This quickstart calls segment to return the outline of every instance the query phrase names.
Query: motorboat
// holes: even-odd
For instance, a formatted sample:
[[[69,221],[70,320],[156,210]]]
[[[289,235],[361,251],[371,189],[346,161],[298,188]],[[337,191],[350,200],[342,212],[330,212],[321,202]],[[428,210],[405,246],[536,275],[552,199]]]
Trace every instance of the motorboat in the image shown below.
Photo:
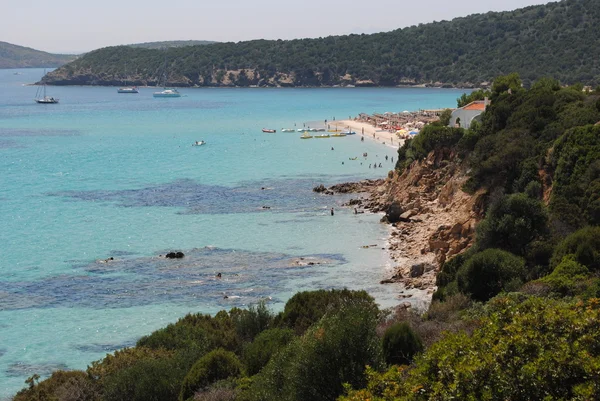
[[[319,132],[324,132],[327,130],[324,128],[317,128],[316,131]]]
[[[314,136],[316,138],[328,138],[331,136],[328,134],[323,134]]]
[[[313,138],[312,134],[311,136],[306,130],[300,138],[303,139],[308,139]]]
[[[296,132],[296,130],[294,129],[284,128],[280,131],[283,132]]]
[[[201,146],[206,144],[206,142],[202,140],[200,141],[196,141],[196,142],[191,145],[193,146]]]
[[[354,131],[342,131],[343,134],[348,135],[354,135],[357,133]]]
[[[330,137],[344,137],[348,136],[344,133],[334,133],[330,135],[332,136]]]
[[[274,129],[270,129],[264,128],[263,127],[262,132],[267,133],[276,133],[276,130]]]
[[[160,98],[168,98],[181,97],[181,94],[175,89],[169,89],[165,88],[163,91],[155,92],[153,93],[153,97]]]

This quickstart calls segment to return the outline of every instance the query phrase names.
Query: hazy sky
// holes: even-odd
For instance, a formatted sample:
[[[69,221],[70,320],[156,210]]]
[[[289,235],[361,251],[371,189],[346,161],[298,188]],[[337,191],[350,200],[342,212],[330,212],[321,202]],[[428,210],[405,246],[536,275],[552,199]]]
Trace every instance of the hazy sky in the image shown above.
[[[417,24],[450,19],[475,13],[509,10],[547,2],[542,0],[371,0],[367,1],[333,0],[306,0],[292,1],[256,0],[172,0],[168,1],[146,0],[2,0],[1,7],[0,40],[49,52],[83,52],[106,46],[143,42],[170,40],[190,40],[240,41],[254,39],[286,39],[388,31]]]

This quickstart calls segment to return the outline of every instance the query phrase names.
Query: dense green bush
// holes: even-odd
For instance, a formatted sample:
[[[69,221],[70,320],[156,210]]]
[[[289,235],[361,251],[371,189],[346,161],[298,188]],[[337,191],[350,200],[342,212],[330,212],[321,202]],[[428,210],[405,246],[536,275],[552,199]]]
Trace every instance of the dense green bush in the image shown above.
[[[375,332],[378,316],[369,303],[365,303],[363,299],[358,298],[330,311],[316,324],[306,331],[302,337],[295,339],[283,350],[275,355],[261,372],[255,376],[251,387],[242,395],[241,400],[255,401],[262,400],[304,401],[308,400],[317,401],[334,400],[342,393],[344,382],[356,387],[365,385],[365,365],[380,366],[380,343]]]
[[[421,340],[406,322],[400,322],[391,326],[386,330],[382,339],[382,345],[383,353],[386,363],[398,365],[409,365],[415,355],[423,350],[423,345]]]
[[[405,142],[398,152],[398,160],[396,164],[396,169],[400,171],[409,166],[413,161],[425,158],[432,150],[451,147],[459,142],[465,133],[465,130],[461,128],[453,128],[442,125],[435,124],[431,124],[424,127],[419,134],[410,140]]]
[[[206,352],[212,349],[219,347],[233,351],[239,351],[241,344],[241,340],[237,334],[235,323],[227,312],[221,311],[213,317],[209,315],[199,314],[189,314],[179,320],[175,324],[170,324],[166,327],[158,330],[147,336],[142,337],[137,343],[137,347],[145,347],[157,349],[161,348],[175,350],[179,349],[200,348]]]
[[[555,249],[551,262],[552,267],[557,267],[563,260],[566,255],[573,255],[576,262],[585,266],[593,271],[600,271],[600,227],[586,227],[566,237]]]
[[[232,377],[234,378],[241,375],[243,369],[241,363],[234,353],[220,349],[216,349],[205,355],[194,364],[183,381],[179,395],[179,401],[185,401],[192,397],[197,390],[202,389],[214,382]]]
[[[480,250],[491,248],[500,248],[522,256],[526,254],[528,245],[534,240],[546,234],[547,228],[547,213],[542,203],[537,199],[533,199],[524,194],[514,194],[503,197],[489,207],[485,218],[477,227],[476,247]]]
[[[309,291],[296,293],[286,304],[283,312],[279,318],[279,324],[284,327],[292,328],[297,334],[301,334],[313,324],[320,320],[327,313],[341,308],[345,305],[359,303],[364,305],[376,313],[377,307],[372,297],[365,291],[353,291],[345,289],[339,290],[333,289],[329,291],[325,290]]]
[[[248,375],[253,375],[257,373],[268,363],[272,356],[284,348],[294,337],[294,331],[286,328],[275,328],[261,332],[254,340],[251,344],[248,344],[243,353],[246,368]]]
[[[586,282],[589,277],[589,270],[584,266],[576,262],[573,256],[569,255],[564,257],[561,263],[555,268],[551,274],[539,280],[542,283],[549,285],[552,292],[556,293],[562,296],[566,296],[580,294],[583,292]]]
[[[274,314],[267,308],[266,303],[263,301],[255,305],[250,306],[247,310],[237,309],[230,310],[230,315],[234,323],[236,331],[242,340],[248,342],[252,341],[257,335],[271,326],[274,322]]]
[[[486,301],[502,291],[516,290],[519,285],[523,283],[526,273],[524,259],[518,257],[508,252],[498,249],[488,249],[474,255],[465,262],[460,268],[457,273],[457,283],[460,291],[478,301]]]

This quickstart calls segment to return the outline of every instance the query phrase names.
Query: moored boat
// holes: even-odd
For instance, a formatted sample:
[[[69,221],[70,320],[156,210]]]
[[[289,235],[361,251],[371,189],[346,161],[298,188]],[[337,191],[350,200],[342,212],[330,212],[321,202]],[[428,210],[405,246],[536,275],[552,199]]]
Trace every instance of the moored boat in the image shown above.
[[[36,97],[34,101],[39,104],[55,104],[59,102],[59,100],[60,99],[49,96],[47,96],[46,91],[46,83],[42,81],[42,87],[37,89]],[[44,70],[44,75],[46,75],[46,70]]]
[[[264,128],[263,127],[262,132],[267,133],[276,133],[276,130],[274,129],[270,129]]]
[[[134,86],[132,87],[122,87],[118,89],[118,93],[139,93],[138,88]]]
[[[331,137],[344,137],[347,135],[344,133],[335,133],[331,134]]]
[[[181,96],[181,94],[175,89],[169,89],[165,88],[163,91],[155,92],[153,93],[153,97],[162,98],[182,97]]]
[[[328,134],[323,134],[319,135],[316,135],[315,138],[328,138],[331,136]]]
[[[296,130],[294,129],[285,128],[281,129],[281,132],[296,132]]]
[[[307,131],[304,131],[303,135],[299,138],[304,139],[308,139],[313,138],[312,134],[311,136]]]

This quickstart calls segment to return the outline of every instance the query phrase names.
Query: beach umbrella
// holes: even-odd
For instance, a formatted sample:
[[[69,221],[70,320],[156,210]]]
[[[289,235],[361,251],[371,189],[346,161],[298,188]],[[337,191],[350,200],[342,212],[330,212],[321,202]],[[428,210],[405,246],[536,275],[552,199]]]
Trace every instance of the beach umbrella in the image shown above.
[[[409,135],[417,135],[418,133],[418,131],[413,131],[409,132]]]

